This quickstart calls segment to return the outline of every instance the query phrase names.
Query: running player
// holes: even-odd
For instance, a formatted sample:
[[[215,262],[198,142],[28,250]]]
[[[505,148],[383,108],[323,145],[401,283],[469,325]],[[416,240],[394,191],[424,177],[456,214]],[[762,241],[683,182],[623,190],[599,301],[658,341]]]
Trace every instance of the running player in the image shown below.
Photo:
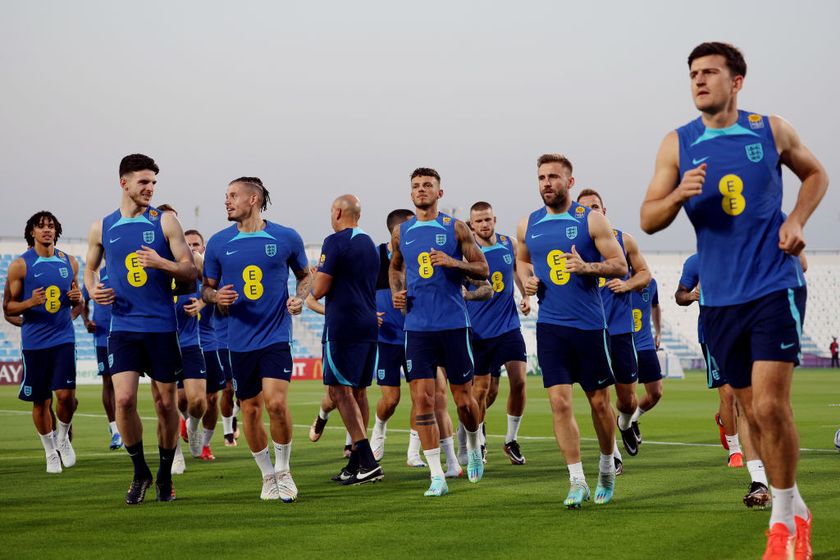
[[[382,468],[376,462],[367,435],[366,423],[360,408],[360,401],[366,404],[366,391],[378,366],[377,333],[378,328],[375,298],[376,282],[379,260],[374,242],[359,226],[361,207],[358,198],[352,195],[343,195],[334,201],[331,208],[331,224],[335,233],[324,239],[317,273],[313,281],[312,294],[314,299],[326,298],[323,343],[324,384],[328,386],[330,398],[336,405],[352,440],[352,451],[344,471],[348,476],[340,481],[345,485],[355,485],[374,482],[383,478]]]
[[[47,472],[56,474],[75,465],[76,455],[69,438],[69,432],[76,406],[75,392],[76,382],[75,337],[70,309],[83,301],[76,280],[79,267],[75,258],[57,249],[55,245],[62,232],[61,224],[53,214],[42,210],[28,219],[25,229],[25,236],[29,249],[9,265],[4,292],[3,310],[6,316],[23,318],[21,336],[22,358],[24,375],[20,385],[19,399],[33,403],[32,417],[45,451]],[[55,426],[51,415],[53,393],[55,393],[57,426]]]
[[[773,504],[765,558],[783,558],[795,550],[796,557],[810,557],[811,516],[796,486],[798,438],[790,405],[790,389],[794,365],[799,363],[801,326],[805,309],[806,292],[796,257],[805,246],[803,227],[826,191],[828,174],[787,121],[737,109],[737,99],[746,75],[746,62],[738,49],[725,43],[703,43],[694,49],[688,59],[692,96],[700,117],[665,136],[657,155],[655,172],[640,212],[642,229],[650,234],[668,227],[683,206],[696,231],[702,283],[701,315],[710,355],[725,373],[750,424],[770,481]],[[782,191],[781,163],[789,167],[802,182],[795,207],[786,219],[781,211]]]
[[[636,385],[638,378],[638,363],[633,337],[632,291],[646,287],[650,281],[651,274],[635,240],[630,234],[614,228],[613,233],[621,247],[629,268],[628,272],[624,277],[600,280],[601,296],[607,320],[607,328],[610,339],[610,350],[612,365],[616,380],[616,407],[618,411],[618,426],[625,450],[633,457],[638,453],[638,441],[631,424],[632,417],[638,407],[636,392]],[[592,189],[582,189],[577,199],[578,203],[606,216],[606,208],[599,193]]]
[[[498,389],[501,366],[505,367],[510,385],[510,392],[507,404],[507,431],[503,448],[504,453],[514,465],[523,465],[526,460],[520,449],[517,437],[525,405],[525,388],[527,353],[514,298],[514,287],[518,288],[522,296],[520,307],[525,316],[530,312],[530,303],[519,278],[515,273],[516,261],[516,241],[511,237],[495,233],[496,219],[492,206],[486,202],[481,201],[473,204],[470,210],[470,224],[476,240],[488,263],[492,290],[490,299],[486,301],[468,301],[467,306],[473,330],[473,346],[476,365],[473,392],[479,407],[482,430],[488,404],[488,392],[495,385],[494,395]],[[486,450],[486,442],[481,448]]]
[[[122,448],[123,444],[115,418],[115,407],[114,390],[108,356],[107,343],[110,328],[111,314],[111,306],[95,304],[91,319],[89,307],[90,296],[85,285],[82,290],[85,305],[82,314],[84,323],[87,330],[94,335],[94,343],[97,361],[98,374],[102,379],[102,402],[109,425],[109,431],[111,438],[109,446],[111,450]],[[99,282],[106,286],[108,281],[107,269],[104,264],[99,271]]]
[[[733,390],[729,384],[726,375],[711,356],[705,341],[702,321],[698,320],[698,337],[707,368],[707,382],[710,389],[717,388],[720,397],[719,411],[715,418],[716,422],[722,429],[722,443],[729,453],[728,466],[736,469],[744,466],[744,455],[751,480],[750,488],[742,501],[749,507],[765,507],[770,500],[767,477],[764,466],[751,437],[749,424],[744,415],[739,413]],[[685,261],[675,297],[678,306],[688,306],[700,299],[699,256],[695,253]],[[743,452],[740,447],[743,441]],[[738,435],[743,435],[743,440]]]
[[[236,396],[241,402],[247,442],[262,475],[261,499],[291,502],[297,499],[298,491],[290,472],[292,421],[287,399],[293,364],[290,346],[292,324],[291,315],[300,314],[311,279],[302,238],[292,229],[263,219],[262,214],[270,203],[269,193],[258,177],[242,177],[231,182],[227,188],[225,203],[228,219],[235,224],[215,234],[208,243],[205,255],[202,295],[205,302],[215,304],[221,313],[229,315],[229,329],[236,335],[229,338],[230,355]],[[268,412],[276,462],[272,466],[267,437],[262,421],[263,405]],[[287,283],[290,268],[298,280],[296,295],[289,297]]]
[[[413,405],[415,425],[431,472],[431,484],[425,496],[444,496],[448,490],[440,460],[439,431],[434,411],[437,366],[445,368],[461,421],[467,429],[469,462],[468,479],[475,483],[482,478],[484,468],[480,452],[478,406],[472,395],[470,382],[474,373],[470,337],[469,320],[461,290],[463,276],[485,281],[488,271],[486,260],[476,244],[469,229],[464,223],[438,211],[438,201],[443,195],[438,172],[429,168],[418,168],[411,174],[411,194],[416,216],[395,228],[392,240],[393,250],[389,277],[394,308],[405,309],[406,362]]]
[[[156,403],[160,463],[156,479],[156,493],[158,501],[171,501],[176,498],[170,474],[178,435],[178,420],[176,383],[182,368],[171,288],[172,279],[186,283],[195,281],[196,269],[180,225],[174,216],[162,213],[150,206],[159,170],[153,159],[141,154],[132,154],[122,159],[119,170],[122,197],[119,209],[92,225],[89,235],[85,274],[85,284],[94,302],[103,305],[113,304],[108,348],[115,393],[117,424],[134,467],[134,476],[125,499],[128,505],[141,504],[153,480],[143,452],[142,425],[137,409],[138,378],[145,373],[152,377],[152,393]],[[108,287],[96,277],[103,257],[108,259]]]
[[[613,459],[616,419],[610,404],[608,387],[616,381],[610,363],[606,320],[598,288],[598,278],[622,278],[628,271],[626,259],[606,217],[573,201],[568,192],[574,185],[572,163],[562,154],[544,154],[537,159],[539,188],[544,206],[520,221],[517,232],[519,242],[517,270],[528,296],[537,295],[539,303],[537,323],[537,353],[552,410],[556,439],[567,463],[570,476],[570,490],[563,504],[570,508],[579,508],[590,496],[581,460],[579,429],[572,410],[572,383],[579,383],[587,395],[600,450],[598,485],[595,492],[595,503],[602,504],[612,500],[615,482],[615,465]]]
[[[642,444],[642,438],[639,426],[639,420],[641,416],[652,409],[661,399],[663,391],[661,368],[657,353],[660,344],[661,334],[661,310],[659,305],[657,281],[652,277],[650,283],[644,288],[635,290],[631,293],[634,345],[637,353],[638,369],[638,381],[644,385],[645,393],[638,401],[638,405],[631,419],[631,426],[638,446]],[[650,329],[653,324],[653,333]]]

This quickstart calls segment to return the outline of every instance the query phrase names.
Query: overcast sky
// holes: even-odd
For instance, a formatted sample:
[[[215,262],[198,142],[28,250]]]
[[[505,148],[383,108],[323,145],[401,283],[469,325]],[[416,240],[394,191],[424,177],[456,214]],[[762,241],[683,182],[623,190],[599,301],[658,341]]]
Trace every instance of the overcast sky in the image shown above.
[[[615,226],[638,235],[643,249],[692,249],[695,238],[683,214],[669,231],[650,237],[639,232],[638,208],[651,175],[656,151],[664,133],[697,117],[690,96],[686,55],[704,40],[728,40],[743,49],[749,66],[740,108],[787,117],[836,181],[805,230],[810,248],[837,248],[840,223],[838,73],[840,2],[476,2],[431,1],[401,2],[16,1],[6,1],[0,21],[0,165],[4,203],[0,207],[0,235],[20,236],[27,216],[45,207],[58,215],[68,237],[84,237],[91,222],[118,207],[118,167],[121,156],[138,151],[154,157],[162,168],[153,203],[169,202],[179,210],[183,224],[211,234],[226,225],[222,198],[228,181],[243,174],[261,176],[275,201],[267,217],[297,229],[308,243],[319,243],[329,232],[329,204],[346,191],[360,196],[363,207],[362,226],[378,240],[385,239],[384,217],[390,209],[409,206],[409,173],[417,166],[432,166],[442,174],[445,206],[466,210],[478,199],[495,205],[501,233],[513,233],[518,218],[539,207],[535,161],[540,152],[564,152],[574,163],[577,186],[599,188]],[[784,207],[792,208],[799,183],[787,172]]]

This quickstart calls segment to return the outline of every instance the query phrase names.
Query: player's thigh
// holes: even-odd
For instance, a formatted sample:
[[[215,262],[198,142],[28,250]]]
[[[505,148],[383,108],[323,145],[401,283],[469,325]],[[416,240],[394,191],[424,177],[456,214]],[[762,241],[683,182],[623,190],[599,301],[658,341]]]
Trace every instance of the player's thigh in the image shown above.
[[[443,331],[439,333],[439,345],[443,352],[443,363],[450,385],[463,385],[472,381],[474,373],[474,361],[470,330],[466,328]]]

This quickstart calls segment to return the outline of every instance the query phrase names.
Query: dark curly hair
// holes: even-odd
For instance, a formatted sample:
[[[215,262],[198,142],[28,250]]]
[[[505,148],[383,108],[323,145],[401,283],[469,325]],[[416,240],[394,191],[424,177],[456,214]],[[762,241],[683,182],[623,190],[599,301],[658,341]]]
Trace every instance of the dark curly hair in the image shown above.
[[[59,221],[50,211],[43,210],[31,216],[26,223],[24,235],[28,247],[34,247],[34,229],[40,226],[46,222],[52,222],[55,229],[55,234],[54,245],[58,240],[62,233],[62,227]]]

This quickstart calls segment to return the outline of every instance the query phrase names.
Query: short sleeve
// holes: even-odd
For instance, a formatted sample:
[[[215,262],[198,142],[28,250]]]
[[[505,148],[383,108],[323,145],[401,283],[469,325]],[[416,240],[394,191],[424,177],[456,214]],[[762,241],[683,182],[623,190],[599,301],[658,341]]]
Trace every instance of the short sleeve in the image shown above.
[[[290,248],[290,252],[287,264],[289,268],[296,272],[299,271],[305,271],[308,267],[308,262],[303,241],[300,235],[294,230],[289,229],[289,240]]]
[[[658,286],[655,280],[652,280],[651,285],[651,306],[659,306],[658,290]]]
[[[697,260],[696,255],[693,255],[685,261],[682,272],[682,275],[679,282],[680,285],[689,290],[693,290],[699,283],[699,273],[697,269]]]
[[[203,274],[205,278],[213,280],[220,281],[221,277],[221,265],[218,256],[219,255],[218,248],[219,243],[215,238],[211,238],[207,245],[204,256]]]
[[[318,265],[318,271],[327,274],[331,276],[335,276],[335,272],[339,265],[340,253],[338,240],[334,234],[324,239]]]

